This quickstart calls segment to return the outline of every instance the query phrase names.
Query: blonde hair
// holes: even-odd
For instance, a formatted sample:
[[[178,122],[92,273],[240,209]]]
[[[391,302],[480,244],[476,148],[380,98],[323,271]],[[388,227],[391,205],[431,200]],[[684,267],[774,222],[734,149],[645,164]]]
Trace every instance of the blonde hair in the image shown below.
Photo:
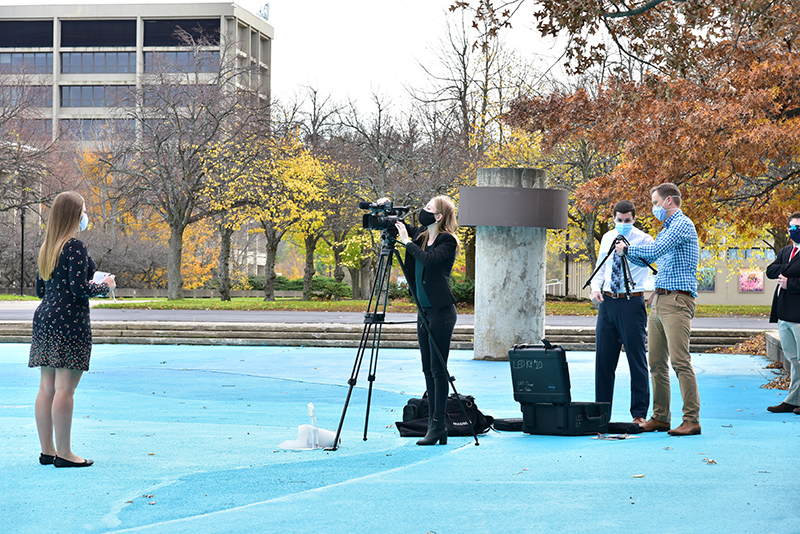
[[[84,198],[75,191],[66,191],[56,196],[52,206],[44,241],[40,249],[38,260],[39,276],[45,281],[51,278],[60,257],[63,247],[67,241],[75,236],[79,229],[84,205]]]
[[[438,221],[437,228],[438,232],[451,234],[456,240],[457,244],[456,255],[460,253],[461,244],[456,234],[458,227],[456,219],[456,210],[455,205],[449,197],[443,195],[439,195],[431,199],[436,209],[436,213],[442,214],[442,218]],[[428,232],[426,228],[420,236],[423,245],[427,244]]]

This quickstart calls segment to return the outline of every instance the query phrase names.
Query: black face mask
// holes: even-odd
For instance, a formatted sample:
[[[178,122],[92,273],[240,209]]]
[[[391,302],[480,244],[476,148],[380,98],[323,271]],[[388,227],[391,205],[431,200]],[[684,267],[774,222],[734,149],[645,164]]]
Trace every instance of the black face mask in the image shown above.
[[[427,227],[436,222],[435,215],[432,213],[422,209],[419,215],[419,220],[420,224]]]

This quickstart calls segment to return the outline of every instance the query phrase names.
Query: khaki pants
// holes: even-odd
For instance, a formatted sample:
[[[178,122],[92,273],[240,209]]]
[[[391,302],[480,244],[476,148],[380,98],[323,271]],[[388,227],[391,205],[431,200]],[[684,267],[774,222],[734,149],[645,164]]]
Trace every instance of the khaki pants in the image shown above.
[[[653,407],[653,418],[662,422],[671,423],[670,402],[671,398],[669,368],[670,362],[677,376],[683,401],[683,421],[699,422],[700,401],[696,378],[691,362],[689,347],[691,328],[691,320],[694,315],[696,305],[693,297],[679,293],[656,295],[648,320],[647,333],[650,371],[652,379]]]

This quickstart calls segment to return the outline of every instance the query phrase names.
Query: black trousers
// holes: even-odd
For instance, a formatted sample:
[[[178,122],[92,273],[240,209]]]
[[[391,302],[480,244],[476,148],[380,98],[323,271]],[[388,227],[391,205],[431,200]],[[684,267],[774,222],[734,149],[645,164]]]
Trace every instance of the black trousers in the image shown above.
[[[424,326],[422,317],[418,315],[417,333],[421,356],[423,373],[425,377],[429,406],[429,412],[432,418],[439,421],[444,419],[447,399],[449,392],[449,379],[446,363],[449,355],[450,343],[457,318],[455,304],[442,308],[427,308],[423,310],[429,323],[432,336],[430,336]],[[441,361],[433,345],[435,343],[438,348],[444,362]]]
[[[596,326],[596,337],[595,398],[597,402],[612,402],[616,370],[622,345],[624,344],[630,371],[631,395],[630,412],[633,418],[640,417],[646,418],[650,400],[649,373],[645,349],[647,314],[643,296],[615,299],[604,295],[604,301],[600,303]]]

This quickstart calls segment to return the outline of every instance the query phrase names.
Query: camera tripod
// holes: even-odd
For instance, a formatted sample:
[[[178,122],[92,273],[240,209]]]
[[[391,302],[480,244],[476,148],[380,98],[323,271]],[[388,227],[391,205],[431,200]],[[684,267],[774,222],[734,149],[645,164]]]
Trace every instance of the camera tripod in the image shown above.
[[[367,378],[369,382],[363,440],[367,441],[367,435],[373,385],[375,381],[382,328],[383,324],[403,324],[385,322],[386,309],[388,302],[388,283],[390,278],[393,259],[396,258],[403,274],[408,279],[403,262],[398,251],[395,247],[396,241],[387,228],[382,230],[380,243],[381,247],[379,261],[373,283],[373,287],[364,321],[364,327],[351,374],[348,381],[349,387],[333,446],[325,450],[337,450],[346,413],[367,349],[370,349]],[[419,302],[413,286],[409,283],[409,289],[418,311],[419,316],[430,341],[444,369],[447,369],[443,356],[433,337],[427,317]],[[455,395],[465,419],[475,440],[475,446],[479,445],[478,438],[461,399],[454,385],[455,378],[447,373],[450,387]]]
[[[614,239],[608,251],[602,260],[588,278],[582,289],[584,289],[590,285],[595,276],[610,256],[615,253],[615,248],[617,243],[622,242],[629,247],[630,244],[624,236],[619,233]],[[622,267],[622,275],[627,299],[630,299],[631,293],[631,285],[633,282],[633,278],[630,269],[629,263],[626,256],[621,256],[620,260]],[[648,263],[647,266],[656,275],[657,271],[653,266]]]

